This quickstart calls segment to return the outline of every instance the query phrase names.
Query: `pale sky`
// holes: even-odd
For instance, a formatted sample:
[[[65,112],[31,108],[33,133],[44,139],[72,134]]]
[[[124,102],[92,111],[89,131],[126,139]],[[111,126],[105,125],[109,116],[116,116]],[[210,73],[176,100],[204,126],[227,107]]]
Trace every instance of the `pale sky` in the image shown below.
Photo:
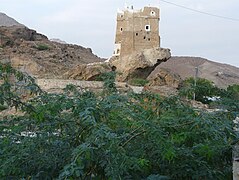
[[[235,21],[209,16],[191,11],[168,4],[159,0],[66,0],[0,0],[0,11],[14,18],[19,22],[39,32],[48,36],[48,38],[58,38],[72,44],[77,44],[86,47],[90,47],[96,55],[107,58],[112,55],[114,44],[114,38],[116,23],[116,14],[118,8],[123,9],[125,4],[133,5],[136,10],[148,5],[155,6],[159,6],[161,10],[160,28],[161,42],[161,47],[170,48],[173,56],[196,56],[223,63],[234,65],[239,67],[239,20]],[[239,0],[199,0],[195,1],[189,0],[166,0],[173,3],[216,15],[239,19]]]

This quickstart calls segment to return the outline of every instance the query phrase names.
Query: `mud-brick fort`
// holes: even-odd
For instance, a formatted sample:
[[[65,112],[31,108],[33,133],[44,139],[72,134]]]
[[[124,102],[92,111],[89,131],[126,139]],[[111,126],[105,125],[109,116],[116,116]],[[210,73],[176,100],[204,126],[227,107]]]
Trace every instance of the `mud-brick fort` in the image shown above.
[[[134,10],[133,7],[128,7],[124,9],[126,10],[118,11],[117,16],[117,23],[115,41],[115,47],[113,55],[118,56],[124,57],[123,56],[131,54],[133,52],[139,51],[156,47],[159,47],[160,45],[159,26],[160,12],[159,8],[155,7],[145,7],[139,10]]]

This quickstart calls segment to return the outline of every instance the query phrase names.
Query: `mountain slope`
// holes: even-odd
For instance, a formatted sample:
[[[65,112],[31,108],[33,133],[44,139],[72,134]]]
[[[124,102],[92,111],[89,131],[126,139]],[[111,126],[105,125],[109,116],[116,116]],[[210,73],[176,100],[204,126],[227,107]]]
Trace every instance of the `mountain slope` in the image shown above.
[[[93,54],[91,49],[76,45],[64,44],[59,43],[50,41],[47,37],[32,30],[25,27],[13,26],[9,27],[5,27],[1,26],[0,29],[0,62],[10,62],[12,66],[16,68],[26,72],[36,77],[41,78],[62,78],[63,74],[76,66],[80,64],[85,64],[95,62],[100,62],[104,60]]]
[[[158,72],[159,72],[160,68],[165,68],[170,70],[174,73],[178,74],[184,79],[190,77],[194,77],[195,73],[195,67],[198,67],[199,71],[199,77],[207,79],[212,81],[218,86],[222,88],[224,88],[228,86],[229,85],[235,84],[239,84],[239,68],[226,64],[217,63],[217,62],[210,61],[206,59],[198,57],[172,57],[166,62],[162,63],[152,72],[151,76],[152,76]]]
[[[0,26],[4,26],[8,27],[13,26],[24,26],[18,22],[14,19],[10,17],[5,14],[0,12]]]

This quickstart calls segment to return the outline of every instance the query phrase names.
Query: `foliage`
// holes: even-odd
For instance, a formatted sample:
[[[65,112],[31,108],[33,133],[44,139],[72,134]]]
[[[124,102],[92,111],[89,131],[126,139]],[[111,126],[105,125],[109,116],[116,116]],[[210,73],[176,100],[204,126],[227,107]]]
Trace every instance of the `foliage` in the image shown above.
[[[115,82],[116,72],[107,72],[109,73],[105,73],[101,75],[101,77],[104,82],[104,93],[108,94],[117,92],[116,86]]]
[[[8,107],[4,105],[0,105],[0,112],[4,110],[8,109]]]
[[[138,86],[142,86],[146,85],[149,81],[145,79],[137,78],[132,78],[134,79],[130,79],[128,83],[131,85]]]
[[[211,102],[210,97],[219,96],[221,92],[221,90],[215,86],[214,86],[212,82],[206,79],[201,78],[197,78],[196,83],[196,87],[195,85],[195,81],[192,77],[185,80],[184,81],[182,86],[180,90],[180,95],[188,98],[189,99],[193,99],[194,94],[195,92],[195,100],[199,101],[203,103],[209,103]]]
[[[239,84],[233,84],[235,85],[230,85],[227,89],[228,94],[227,95],[228,97],[236,100],[239,100]]]
[[[91,92],[80,92],[72,85],[66,87],[64,93],[58,94],[45,93],[36,89],[30,89],[37,94],[26,102],[17,97],[13,84],[8,84],[7,91],[0,96],[6,105],[20,107],[24,114],[7,119],[3,118],[0,122],[0,179],[171,179],[231,179],[231,144],[239,137],[232,129],[235,115],[229,111],[225,111],[210,113],[195,110],[185,104],[177,97],[171,97],[164,99],[157,95],[148,93],[140,94],[118,94],[114,84],[114,74],[107,74],[105,80],[105,92],[98,97]],[[8,66],[2,67],[0,77],[5,81],[1,86],[1,93],[9,80],[7,74],[18,74]],[[35,83],[26,83],[24,87],[30,87]],[[15,104],[9,103],[17,99]],[[24,79],[31,78],[24,75]]]
[[[48,50],[49,48],[49,46],[45,44],[40,44],[36,46],[36,50],[37,49],[40,51]]]
[[[227,86],[229,87],[225,90],[221,90],[220,95],[220,101],[215,102],[211,104],[212,107],[220,109],[226,109],[235,116],[238,117],[239,115],[239,85],[233,84],[235,85]]]

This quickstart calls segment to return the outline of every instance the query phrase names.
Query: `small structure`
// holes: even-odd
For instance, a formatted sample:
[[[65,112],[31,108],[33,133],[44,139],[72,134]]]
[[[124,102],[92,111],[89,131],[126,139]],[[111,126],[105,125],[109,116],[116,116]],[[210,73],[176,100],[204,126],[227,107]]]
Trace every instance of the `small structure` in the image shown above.
[[[160,47],[159,25],[160,13],[159,8],[155,7],[145,7],[139,10],[134,10],[132,5],[129,9],[127,6],[126,9],[122,11],[118,10],[117,17],[117,23],[115,41],[115,47],[114,51],[113,56],[118,56],[122,57],[130,54],[133,52],[139,51],[156,47]]]

